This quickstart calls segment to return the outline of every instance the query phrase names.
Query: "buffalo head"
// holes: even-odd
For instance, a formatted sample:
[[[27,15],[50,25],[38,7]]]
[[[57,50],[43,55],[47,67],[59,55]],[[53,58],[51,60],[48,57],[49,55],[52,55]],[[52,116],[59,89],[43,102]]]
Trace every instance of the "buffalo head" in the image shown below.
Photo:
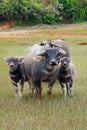
[[[64,57],[62,58],[61,59],[61,64],[66,70],[69,66],[69,62],[70,64],[71,60],[69,57]]]
[[[24,58],[25,57],[11,57],[5,58],[6,57],[3,58],[8,65],[9,69],[12,71],[16,70],[16,69],[18,66],[18,64],[22,64],[22,62]]]
[[[34,60],[43,61],[45,65],[45,67],[49,69],[53,69],[57,66],[60,61],[60,59],[62,55],[63,53],[63,55],[67,53],[62,49],[59,49],[51,48],[49,49],[48,49],[44,52],[35,57]]]

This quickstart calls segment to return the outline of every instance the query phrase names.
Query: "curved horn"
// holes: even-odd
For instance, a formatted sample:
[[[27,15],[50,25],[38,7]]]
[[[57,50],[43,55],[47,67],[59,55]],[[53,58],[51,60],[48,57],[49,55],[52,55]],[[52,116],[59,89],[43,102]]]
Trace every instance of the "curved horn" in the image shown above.
[[[3,57],[4,61],[7,62],[8,62],[8,59],[10,58]]]
[[[59,53],[60,53],[64,55],[66,55],[66,51],[61,48],[59,49]]]
[[[45,56],[45,51],[44,51],[40,53],[39,52],[37,56],[43,56],[41,57]]]
[[[45,51],[43,51],[43,52],[38,54],[38,55],[33,58],[33,60],[39,61],[43,61],[45,58]]]

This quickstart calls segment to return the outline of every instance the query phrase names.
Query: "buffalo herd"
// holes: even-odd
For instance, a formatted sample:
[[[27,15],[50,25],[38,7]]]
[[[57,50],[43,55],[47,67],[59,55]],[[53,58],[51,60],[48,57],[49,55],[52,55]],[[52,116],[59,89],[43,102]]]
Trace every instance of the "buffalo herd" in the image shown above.
[[[16,98],[17,97],[22,97],[23,93],[23,88],[25,80],[29,85],[29,94],[31,97],[35,95],[40,99],[41,99],[42,86],[41,82],[46,82],[48,85],[47,89],[47,93],[48,97],[51,97],[52,89],[56,81],[59,81],[59,83],[61,87],[65,98],[66,98],[67,95],[72,96],[73,96],[73,89],[72,87],[75,75],[75,67],[72,61],[69,48],[65,41],[60,39],[55,39],[57,40],[48,41],[44,41],[38,44],[32,45],[34,46],[29,46],[25,52],[23,57],[14,57],[4,58],[4,59],[8,65],[9,69],[9,75],[12,83],[15,89]],[[18,88],[19,86],[19,90]]]

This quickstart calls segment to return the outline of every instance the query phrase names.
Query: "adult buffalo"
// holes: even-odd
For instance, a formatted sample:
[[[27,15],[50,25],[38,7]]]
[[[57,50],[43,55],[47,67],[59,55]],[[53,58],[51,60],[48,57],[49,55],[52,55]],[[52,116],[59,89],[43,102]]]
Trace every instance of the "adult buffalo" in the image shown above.
[[[39,44],[42,46],[47,46],[47,45],[51,47],[52,48],[60,48],[62,49],[67,53],[63,56],[70,57],[70,50],[67,44],[64,40],[60,39],[54,39],[56,40],[48,41],[44,41]]]
[[[58,64],[60,61],[61,55],[66,53],[65,52],[63,49],[57,48],[48,48],[47,46],[47,49],[43,47],[43,50],[40,51],[40,46],[39,44],[36,50],[37,50],[35,53],[34,45],[32,48],[28,48],[28,49],[25,54],[24,57],[24,62],[25,72],[28,79],[28,82],[30,86],[31,90],[31,97],[35,88],[38,94],[38,97],[41,98],[41,93],[42,89],[41,82],[48,82],[48,88],[47,92],[50,97],[51,95],[51,91],[54,84],[57,79],[57,74],[58,68],[57,70]],[[39,53],[37,53],[38,51],[39,49]]]
[[[57,47],[63,49],[66,53],[67,54],[63,56],[70,57],[70,50],[67,44],[64,40],[60,39],[55,39],[57,40],[52,40],[51,42],[53,46],[53,47]]]

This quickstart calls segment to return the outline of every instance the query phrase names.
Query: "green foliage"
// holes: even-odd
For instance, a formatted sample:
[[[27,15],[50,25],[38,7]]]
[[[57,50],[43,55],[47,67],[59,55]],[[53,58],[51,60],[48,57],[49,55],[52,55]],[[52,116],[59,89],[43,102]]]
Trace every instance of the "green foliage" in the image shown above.
[[[49,1],[43,0],[1,0],[0,3],[0,21],[6,20],[4,21],[11,20],[16,20],[16,23],[19,25],[31,25],[43,23],[44,24],[51,24],[66,23],[70,23],[86,21],[87,19],[87,0],[68,0],[47,0]],[[45,5],[47,4],[48,6]]]
[[[44,3],[40,2],[42,3],[29,2],[31,3],[28,5],[28,11],[27,16],[26,23],[31,24],[36,24],[40,23],[49,24],[55,24],[63,20],[60,18],[62,17],[60,11],[61,13],[62,8],[61,4],[58,3],[57,5],[50,5],[46,7]]]
[[[24,0],[13,0],[15,1],[11,0],[5,0],[4,2],[0,2],[0,19],[3,20],[9,20],[13,19],[14,20],[16,19],[17,22],[16,23],[20,25],[21,23],[21,25],[24,24],[37,24],[41,23],[52,24],[60,23],[58,22],[62,21],[61,17],[62,19],[61,12],[62,8],[61,4],[57,3],[55,6],[55,4],[47,6],[44,6],[46,5],[42,2],[38,1],[39,2]]]
[[[9,20],[13,19],[17,18],[15,19],[19,18],[19,19],[24,16],[26,16],[27,10],[28,1],[26,0],[13,0],[15,1],[11,0],[4,0],[4,2],[0,2],[0,19],[3,20]]]
[[[43,21],[43,22],[49,24],[53,24],[60,23],[62,21],[62,17],[60,12],[62,11],[59,11],[59,9],[62,10],[62,6],[57,7],[59,6],[58,5],[54,6],[50,5],[51,6],[46,7],[46,9],[43,16],[42,15]]]
[[[42,17],[44,5],[43,3],[39,3],[39,4],[34,2],[30,2],[29,6],[28,7],[28,12],[27,16],[28,14],[26,21],[30,24],[35,24],[42,23]]]
[[[80,0],[72,0],[74,1],[70,0],[59,0],[60,3],[62,3],[64,8],[63,7],[63,12],[62,12],[64,20],[64,22],[71,23],[77,22],[81,22],[87,20],[87,0],[82,0],[84,1]]]

